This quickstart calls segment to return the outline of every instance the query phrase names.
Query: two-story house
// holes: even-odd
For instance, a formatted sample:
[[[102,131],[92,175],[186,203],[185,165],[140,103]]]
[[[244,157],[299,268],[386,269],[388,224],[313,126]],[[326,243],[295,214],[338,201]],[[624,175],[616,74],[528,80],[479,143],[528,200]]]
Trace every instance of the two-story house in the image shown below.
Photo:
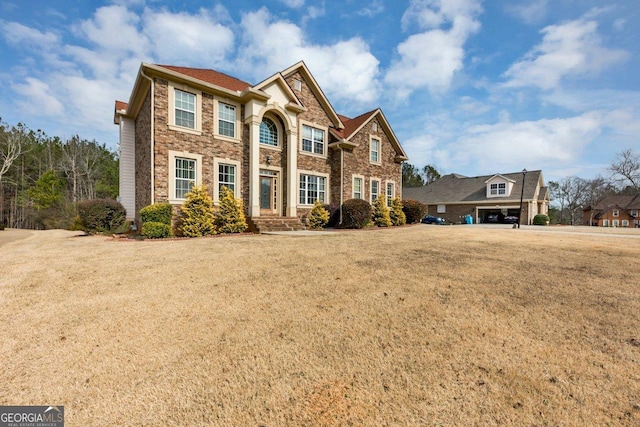
[[[446,175],[426,186],[414,188],[403,188],[403,198],[418,200],[428,205],[428,213],[445,219],[453,223],[462,222],[465,217],[470,215],[475,223],[498,222],[516,222],[521,218],[521,224],[530,224],[534,216],[538,214],[548,214],[549,196],[548,188],[544,183],[542,170],[489,175],[484,176],[468,177],[457,174]]]
[[[588,206],[583,209],[583,224],[604,227],[632,227],[636,228],[640,227],[640,195],[613,195],[606,197],[594,207]]]
[[[407,156],[381,110],[377,109],[353,118],[340,115],[335,111],[304,62],[300,62],[254,85],[213,70],[142,63],[128,102],[116,101],[114,119],[120,130],[120,198],[130,219],[135,219],[143,206],[165,201],[179,207],[193,185],[205,184],[216,204],[221,186],[228,186],[243,203],[250,221],[266,216],[288,218],[298,221],[307,214],[316,200],[328,204],[341,205],[346,199],[361,198],[371,202],[380,195],[391,199],[401,195],[401,165]]]

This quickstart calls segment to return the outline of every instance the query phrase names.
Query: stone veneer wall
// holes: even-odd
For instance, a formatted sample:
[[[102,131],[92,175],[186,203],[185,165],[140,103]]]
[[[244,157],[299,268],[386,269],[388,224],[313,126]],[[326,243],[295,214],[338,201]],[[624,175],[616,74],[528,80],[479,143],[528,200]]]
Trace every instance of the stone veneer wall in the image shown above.
[[[135,183],[135,205],[136,215],[138,216],[141,209],[151,203],[151,181],[150,158],[151,130],[151,94],[150,90],[147,94],[140,111],[135,121]]]

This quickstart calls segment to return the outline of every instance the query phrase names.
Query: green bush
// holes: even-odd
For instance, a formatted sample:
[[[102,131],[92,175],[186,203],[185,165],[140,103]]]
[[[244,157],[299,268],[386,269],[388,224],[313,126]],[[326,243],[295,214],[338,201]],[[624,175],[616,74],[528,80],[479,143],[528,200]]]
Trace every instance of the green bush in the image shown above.
[[[243,204],[242,200],[236,199],[232,190],[225,186],[222,186],[220,193],[220,205],[216,217],[216,224],[220,233],[243,233],[247,228],[247,224],[243,209]]]
[[[313,207],[308,216],[308,220],[309,224],[312,229],[321,229],[325,227],[329,221],[330,216],[328,210],[324,208],[323,204],[318,200],[316,200]]]
[[[370,223],[372,209],[370,204],[365,199],[349,199],[344,202],[342,206],[342,215],[343,219],[342,226],[346,228],[362,228],[366,226]]]
[[[180,227],[182,234],[187,237],[199,237],[209,235],[216,234],[216,230],[214,209],[212,199],[208,194],[204,185],[200,186],[195,186],[187,193],[185,202],[181,207],[181,223]]]
[[[379,227],[389,227],[392,225],[389,210],[385,196],[379,196],[374,202],[372,208],[372,220],[374,224]]]
[[[428,209],[428,205],[416,200],[408,199],[402,201],[402,209],[405,214],[407,224],[412,224],[420,222],[422,218],[426,215]]]
[[[391,207],[389,212],[392,225],[397,226],[406,225],[406,216],[402,208],[403,208],[402,203],[399,198],[395,197],[392,201]]]
[[[539,215],[535,215],[533,219],[533,225],[548,225],[549,223],[549,216],[542,214],[537,214]]]
[[[171,233],[171,226],[161,222],[149,221],[143,224],[141,233],[143,237],[151,239],[156,238],[165,238],[170,237]]]
[[[140,219],[143,224],[150,222],[156,222],[164,224],[171,226],[173,217],[173,206],[168,203],[159,203],[155,204],[146,206],[140,210]]]
[[[4,230],[5,229],[5,225],[3,221],[0,221],[0,231]]]
[[[89,234],[105,232],[111,232],[123,224],[126,218],[126,209],[118,202],[111,199],[94,199],[82,201],[77,204],[77,210],[80,223],[83,231]]]
[[[329,213],[329,219],[326,225],[328,227],[335,227],[339,225],[340,221],[340,204],[324,204],[323,206],[325,210]]]

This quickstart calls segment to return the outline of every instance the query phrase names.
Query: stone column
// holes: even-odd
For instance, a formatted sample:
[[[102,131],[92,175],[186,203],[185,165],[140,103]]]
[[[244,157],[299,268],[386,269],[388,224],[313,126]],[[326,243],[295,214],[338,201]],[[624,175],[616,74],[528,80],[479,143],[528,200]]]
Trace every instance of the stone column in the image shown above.
[[[250,144],[249,173],[249,200],[250,204],[249,209],[249,216],[256,217],[260,216],[260,169],[259,160],[260,146],[259,142],[260,128],[260,123],[255,115],[251,119],[249,127],[250,131]]]
[[[298,182],[297,169],[297,163],[298,141],[297,131],[288,128],[287,133],[288,140],[287,149],[287,176],[286,180],[287,190],[287,209],[286,216],[291,217],[297,216],[298,191],[297,180]]]

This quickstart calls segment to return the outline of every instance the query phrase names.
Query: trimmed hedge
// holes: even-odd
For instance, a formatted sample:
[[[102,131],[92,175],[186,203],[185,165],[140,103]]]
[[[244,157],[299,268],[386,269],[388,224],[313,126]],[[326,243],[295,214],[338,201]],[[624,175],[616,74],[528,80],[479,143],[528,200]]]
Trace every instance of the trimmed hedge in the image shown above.
[[[365,199],[349,199],[344,202],[342,206],[342,211],[343,221],[342,226],[346,228],[362,228],[366,226],[370,223],[372,215],[372,207]]]
[[[548,225],[549,223],[549,218],[547,215],[541,214],[537,214],[539,215],[535,215],[533,219],[533,225]]]
[[[340,219],[340,208],[339,204],[335,204],[331,203],[333,204],[324,204],[323,206],[329,213],[329,220],[326,226],[329,227],[336,227],[339,225]]]
[[[122,204],[112,199],[95,199],[82,201],[77,204],[77,210],[80,223],[83,231],[89,234],[105,232],[111,232],[119,227],[125,222],[126,216],[126,211]]]
[[[316,200],[312,209],[307,217],[309,225],[312,229],[323,229],[327,224],[329,220],[330,215],[328,210],[324,208],[323,204],[320,201]]]
[[[409,199],[405,200],[402,200],[402,209],[405,214],[406,218],[406,223],[409,224],[418,223],[426,214],[428,209],[428,205],[416,200]]]
[[[148,221],[143,224],[141,233],[143,237],[152,239],[155,238],[165,238],[170,237],[171,233],[171,226],[162,222]]]
[[[167,203],[159,203],[155,204],[146,206],[140,210],[140,219],[143,224],[150,222],[155,222],[165,224],[171,226],[173,217],[173,208],[171,204]]]

